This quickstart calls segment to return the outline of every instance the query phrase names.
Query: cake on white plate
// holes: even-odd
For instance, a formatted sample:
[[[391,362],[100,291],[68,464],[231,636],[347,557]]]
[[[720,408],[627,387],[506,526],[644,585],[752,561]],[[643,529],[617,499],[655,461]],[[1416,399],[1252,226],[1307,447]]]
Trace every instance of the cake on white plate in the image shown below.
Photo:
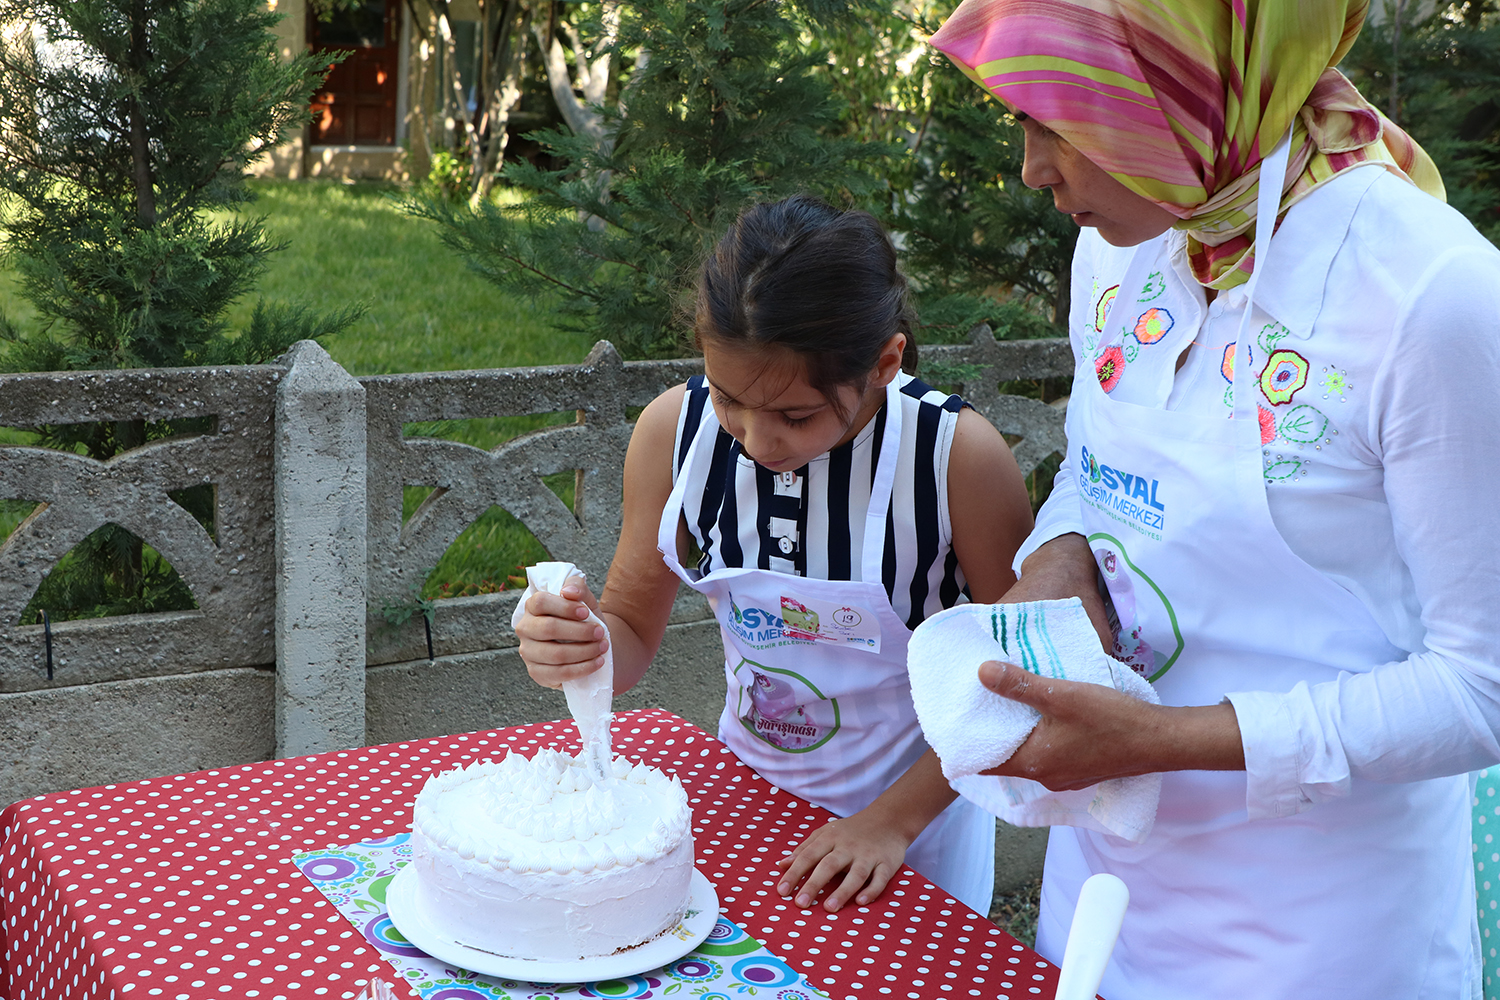
[[[498,762],[482,762],[431,777],[416,799],[411,840],[415,898],[431,930],[465,946],[506,957],[550,961],[570,961],[609,955],[649,942],[677,926],[688,906],[694,861],[690,808],[681,783],[655,768],[617,758],[609,762],[604,778],[593,778],[585,759],[543,748],[530,760],[513,751]]]

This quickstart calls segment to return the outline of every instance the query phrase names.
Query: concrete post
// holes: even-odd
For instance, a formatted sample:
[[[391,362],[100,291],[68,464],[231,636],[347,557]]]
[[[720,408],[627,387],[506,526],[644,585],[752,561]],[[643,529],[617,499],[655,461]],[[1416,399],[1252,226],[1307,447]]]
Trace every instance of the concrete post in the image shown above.
[[[300,341],[286,355],[289,370],[277,392],[274,457],[277,585],[275,615],[276,683],[275,733],[278,758],[360,746],[365,744],[366,556],[366,390],[313,341]]]

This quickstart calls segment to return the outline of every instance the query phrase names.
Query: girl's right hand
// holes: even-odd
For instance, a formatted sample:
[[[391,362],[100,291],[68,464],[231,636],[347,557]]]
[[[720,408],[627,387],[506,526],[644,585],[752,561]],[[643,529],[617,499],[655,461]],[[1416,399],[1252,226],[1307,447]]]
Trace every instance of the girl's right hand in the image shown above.
[[[591,610],[597,611],[597,602],[585,583],[575,576],[566,582],[558,596],[540,591],[527,600],[524,615],[514,628],[520,642],[520,653],[531,677],[539,684],[554,689],[560,688],[563,682],[586,676],[602,666],[609,644],[604,627],[586,620]]]

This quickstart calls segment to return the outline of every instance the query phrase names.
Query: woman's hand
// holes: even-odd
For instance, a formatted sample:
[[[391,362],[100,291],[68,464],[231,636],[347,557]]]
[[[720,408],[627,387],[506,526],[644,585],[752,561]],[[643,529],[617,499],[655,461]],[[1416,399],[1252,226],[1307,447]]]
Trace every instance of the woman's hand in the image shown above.
[[[587,619],[591,610],[597,610],[597,602],[586,584],[580,577],[570,577],[557,595],[542,592],[534,594],[527,600],[524,615],[514,628],[520,641],[520,654],[532,678],[543,686],[556,689],[565,681],[585,676],[604,665],[604,654],[609,644],[605,628]]]
[[[1078,533],[1068,533],[1052,539],[1039,547],[1023,562],[1021,579],[1003,595],[998,603],[1017,603],[1078,597],[1100,637],[1102,647],[1106,653],[1113,653],[1114,640],[1103,598],[1099,593],[1097,564],[1085,538]]]
[[[1102,685],[1036,676],[1012,664],[988,661],[979,666],[979,680],[991,691],[1034,708],[1042,715],[1035,729],[1008,760],[985,774],[1030,778],[1055,791],[1083,788],[1107,779],[1174,770],[1244,770],[1244,759],[1240,733],[1233,707],[1226,703],[1212,706],[1172,707],[1152,705]]]
[[[788,856],[776,862],[784,871],[776,889],[783,898],[791,898],[796,891],[795,905],[804,908],[813,906],[820,892],[829,889],[822,905],[827,912],[835,912],[850,901],[864,905],[878,898],[903,863],[910,840],[890,824],[872,807],[846,818],[833,820],[810,834]]]

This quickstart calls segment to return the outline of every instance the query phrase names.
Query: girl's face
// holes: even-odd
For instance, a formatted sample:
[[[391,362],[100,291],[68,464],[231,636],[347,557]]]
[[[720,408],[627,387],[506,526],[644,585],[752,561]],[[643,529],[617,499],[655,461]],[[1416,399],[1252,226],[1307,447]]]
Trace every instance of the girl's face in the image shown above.
[[[837,391],[838,407],[807,382],[802,362],[792,351],[748,349],[710,336],[701,340],[712,404],[720,424],[739,442],[746,455],[773,472],[793,471],[857,435],[883,404],[885,386],[896,376],[906,341],[904,334],[896,334],[887,342],[863,392],[859,386],[840,386]]]
[[[1057,210],[1070,215],[1077,225],[1097,228],[1101,236],[1112,245],[1125,247],[1138,245],[1163,233],[1178,219],[1164,208],[1132,191],[1079,152],[1069,142],[1034,119],[1027,117],[1021,122],[1025,133],[1025,154],[1021,180],[1032,189],[1050,188]]]

